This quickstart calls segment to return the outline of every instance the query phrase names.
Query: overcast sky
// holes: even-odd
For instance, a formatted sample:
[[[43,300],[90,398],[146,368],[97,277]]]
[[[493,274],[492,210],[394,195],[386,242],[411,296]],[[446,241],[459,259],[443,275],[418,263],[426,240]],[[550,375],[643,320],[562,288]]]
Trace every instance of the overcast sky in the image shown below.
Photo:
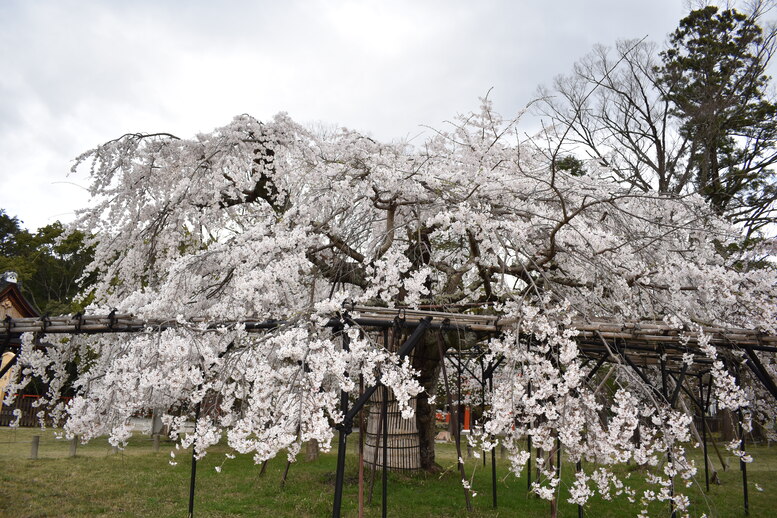
[[[486,91],[504,116],[515,114],[534,97],[537,87],[564,73],[596,43],[611,45],[618,39],[644,37],[663,43],[685,12],[681,0],[362,1],[146,1],[118,2],[0,0],[0,206],[31,229],[59,220],[70,221],[74,210],[87,204],[85,177],[67,176],[74,157],[104,141],[129,132],[169,131],[185,138],[227,123],[235,114],[248,113],[263,120],[285,110],[297,121],[351,127],[385,140],[416,136],[424,125],[439,127],[455,114],[475,109]]]

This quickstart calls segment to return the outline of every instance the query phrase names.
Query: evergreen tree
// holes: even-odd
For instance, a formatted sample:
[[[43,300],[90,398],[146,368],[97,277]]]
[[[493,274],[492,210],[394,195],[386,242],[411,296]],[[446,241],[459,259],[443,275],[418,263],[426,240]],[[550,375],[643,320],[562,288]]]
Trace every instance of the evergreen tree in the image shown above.
[[[65,228],[58,222],[42,227],[36,232],[32,233],[22,227],[18,218],[9,216],[0,208],[0,272],[15,271],[20,277],[22,294],[43,314],[56,314],[73,313],[82,309],[88,298],[81,296],[92,282],[91,278],[81,279],[84,268],[92,259],[92,249],[84,245],[84,233],[76,232],[59,239]]]
[[[765,33],[758,24],[757,15],[748,16],[733,9],[721,10],[714,6],[709,6],[692,12],[680,22],[678,29],[670,36],[669,47],[660,54],[663,63],[657,70],[659,83],[667,100],[673,104],[672,112],[681,122],[681,131],[690,144],[689,163],[696,176],[696,186],[717,212],[746,225],[751,232],[773,221],[777,188],[773,166],[777,160],[777,125],[775,118],[777,107],[765,94],[770,78],[765,71],[774,50],[774,32]]]
[[[776,29],[760,22],[766,10],[764,4],[755,1],[747,14],[710,6],[690,12],[671,35],[665,51],[659,52],[655,44],[642,40],[619,41],[613,49],[599,46],[577,63],[572,73],[557,77],[552,88],[540,88],[538,110],[553,121],[555,156],[584,153],[593,162],[605,168],[622,184],[640,191],[676,195],[698,192],[708,201],[717,213],[746,229],[745,244],[774,233],[773,223],[777,220],[777,179],[773,170],[777,157],[777,106],[770,96],[771,79],[765,72],[775,49]]]

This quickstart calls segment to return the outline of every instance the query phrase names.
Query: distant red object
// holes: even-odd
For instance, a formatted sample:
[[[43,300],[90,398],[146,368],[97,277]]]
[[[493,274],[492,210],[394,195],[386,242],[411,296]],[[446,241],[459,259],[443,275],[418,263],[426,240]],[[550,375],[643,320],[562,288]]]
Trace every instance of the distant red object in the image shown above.
[[[471,424],[471,408],[468,406],[464,406],[463,411],[462,430],[470,430]],[[450,422],[450,413],[446,411],[438,410],[435,415],[437,423],[441,425],[448,425]]]

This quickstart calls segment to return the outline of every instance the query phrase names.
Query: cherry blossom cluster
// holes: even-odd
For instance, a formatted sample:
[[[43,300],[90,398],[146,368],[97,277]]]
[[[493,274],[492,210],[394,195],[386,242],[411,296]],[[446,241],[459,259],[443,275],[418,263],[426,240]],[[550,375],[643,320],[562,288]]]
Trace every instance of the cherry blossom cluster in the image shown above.
[[[638,502],[664,501],[684,510],[688,502],[677,487],[696,472],[684,453],[692,424],[689,416],[621,361],[610,343],[612,363],[594,376],[578,341],[574,321],[601,318],[617,322],[649,319],[684,329],[708,323],[774,332],[777,319],[775,270],[753,268],[758,250],[734,251],[740,232],[710,211],[700,196],[635,193],[614,182],[597,161],[585,162],[585,174],[571,174],[557,167],[561,153],[541,134],[528,139],[517,127],[519,118],[504,119],[485,98],[477,111],[459,116],[415,146],[403,141],[385,143],[346,128],[319,134],[280,114],[266,124],[244,114],[218,129],[185,140],[168,134],[128,134],[79,156],[73,172],[90,175],[92,202],[72,226],[85,232],[95,247],[95,312],[115,308],[141,317],[170,319],[171,326],[133,334],[25,338],[20,362],[24,383],[35,376],[49,385],[48,402],[69,433],[87,439],[108,433],[115,445],[127,440],[131,415],[153,411],[163,415],[172,435],[200,455],[224,437],[233,449],[261,462],[285,451],[293,459],[304,441],[316,439],[326,450],[341,419],[340,391],[355,393],[359,375],[368,386],[380,382],[392,388],[406,418],[412,418],[411,399],[423,391],[410,360],[401,360],[374,331],[349,324],[345,314],[352,303],[390,307],[443,306],[497,315],[507,323],[490,341],[473,333],[456,337],[464,348],[480,342],[486,364],[499,360],[479,437],[484,447],[506,446],[513,471],[519,474],[529,460],[526,437],[546,453],[560,449],[570,462],[585,461],[570,491],[572,502],[583,503],[596,494],[608,499],[619,495]],[[745,415],[774,416],[772,410],[754,402],[759,390],[739,385],[715,347],[702,340],[698,350],[713,362],[714,395],[720,408],[749,409]],[[611,467],[629,461],[645,467],[653,488],[639,496]],[[544,498],[557,498],[562,488],[549,454],[534,490]],[[262,333],[239,326],[218,326],[223,321],[277,321]],[[57,402],[68,382],[77,395],[66,405]],[[777,373],[775,359],[761,355],[767,368]],[[682,362],[693,368],[695,355],[687,353]],[[76,379],[68,379],[69,364],[76,364]],[[194,431],[186,424],[199,414]]]

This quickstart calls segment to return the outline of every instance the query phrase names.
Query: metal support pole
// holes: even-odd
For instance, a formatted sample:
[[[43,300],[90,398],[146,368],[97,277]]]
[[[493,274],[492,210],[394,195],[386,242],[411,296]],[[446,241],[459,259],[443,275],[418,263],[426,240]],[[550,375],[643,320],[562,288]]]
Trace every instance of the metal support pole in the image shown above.
[[[740,468],[742,472],[743,498],[745,514],[749,514],[749,504],[747,478],[747,463],[740,457]],[[743,416],[741,409],[738,411],[739,419],[739,426],[738,426],[740,437],[740,449],[744,456],[745,448],[745,435],[742,423]]]
[[[530,434],[527,434],[527,450],[529,454],[527,465],[527,491],[531,491],[532,477],[532,439]],[[529,398],[531,397],[532,387],[530,381],[527,385],[527,394]]]
[[[188,510],[188,518],[194,518],[194,499],[195,495],[196,473],[197,462],[195,453],[197,424],[200,414],[201,404],[197,403],[195,411],[195,419],[194,430],[195,440],[192,444],[191,472],[190,477],[189,505]]]
[[[745,514],[749,516],[749,502],[747,480],[747,469],[746,464],[740,456],[740,469],[742,473],[743,495],[743,501]],[[740,450],[744,456],[746,442],[744,430],[742,422],[743,418],[742,410],[741,407],[738,411],[739,422],[738,425],[738,430],[740,438]],[[735,372],[735,381],[738,386],[740,383],[740,371],[739,367],[735,362],[734,366]]]
[[[350,422],[343,422],[339,429],[337,467],[336,471],[335,490],[332,517],[339,518],[341,510],[343,485],[344,481],[345,461],[347,442],[347,436],[350,432]],[[344,416],[348,413],[348,393],[341,390],[340,399],[341,410]],[[349,338],[347,333],[342,333],[342,347],[344,351],[349,351]]]
[[[777,399],[777,386],[765,368],[752,347],[745,345],[743,346],[749,358],[746,363],[756,375],[759,380],[771,394],[775,398]]]
[[[366,427],[365,426],[363,408],[359,412],[359,432],[358,455],[358,517],[363,518],[364,514],[364,448]],[[359,374],[359,387],[360,397],[364,391],[364,384],[363,375]]]
[[[584,510],[582,505],[578,503],[578,518],[584,518]],[[575,467],[576,468],[576,472],[578,472],[582,471],[582,461],[578,460]]]
[[[530,492],[532,488],[532,441],[531,434],[527,432],[527,449],[529,456],[527,463],[527,492]],[[532,392],[532,386],[531,381],[528,381],[527,386],[527,398],[531,398]],[[530,348],[531,342],[530,340],[527,344],[527,353]]]
[[[1,368],[0,369],[0,378],[2,378],[9,370],[15,366],[18,355],[13,355],[6,365]]]
[[[494,446],[491,450],[491,458],[492,492],[492,506],[495,510],[497,507],[497,486],[496,463],[496,449]]]
[[[496,447],[494,446],[491,450],[491,458],[492,492],[492,505],[495,510],[497,507],[497,487],[496,464]],[[489,388],[493,395],[493,377],[488,379],[489,384]]]
[[[703,405],[699,407],[700,411],[702,426],[702,436],[704,460],[705,480],[706,491],[709,492],[709,467],[708,452],[706,426],[705,406]],[[702,376],[699,374],[699,401],[704,401],[704,392],[703,390],[704,386]]]
[[[666,368],[666,363],[664,355],[665,353],[662,347],[659,352],[660,354],[659,358],[661,373],[662,390],[661,391],[665,402],[671,406],[671,402],[668,393],[668,382]],[[670,512],[671,518],[676,518],[676,510],[672,499],[670,498],[669,502],[670,504]],[[673,479],[670,479],[670,497],[674,497],[674,483]],[[671,465],[673,462],[673,457],[670,449],[667,453],[667,460]]]
[[[383,391],[383,398],[381,410],[381,419],[383,426],[383,441],[382,464],[383,469],[382,474],[382,518],[387,518],[387,505],[388,465],[387,443],[388,439],[387,418],[388,394],[389,396],[388,388],[384,386]]]
[[[347,434],[343,428],[339,429],[338,446],[337,469],[336,473],[335,492],[333,506],[333,518],[339,518],[342,500],[342,492],[344,477],[345,464],[346,448]]]
[[[478,361],[480,368],[480,372],[481,376],[479,381],[481,385],[481,395],[480,416],[480,420],[478,423],[482,422],[485,415],[485,403],[486,385],[487,381],[484,375],[485,369],[482,358],[481,356]],[[486,458],[485,451],[481,449],[482,457],[483,467],[486,468]]]
[[[587,382],[593,378],[593,377],[599,369],[605,362],[609,357],[607,353],[605,353],[597,362],[594,366],[589,372],[586,376],[586,382]]]
[[[684,379],[688,366],[687,364],[683,364],[679,377],[675,381],[676,383],[675,388],[670,399],[670,406],[674,407],[675,404],[680,391],[683,386]]]

